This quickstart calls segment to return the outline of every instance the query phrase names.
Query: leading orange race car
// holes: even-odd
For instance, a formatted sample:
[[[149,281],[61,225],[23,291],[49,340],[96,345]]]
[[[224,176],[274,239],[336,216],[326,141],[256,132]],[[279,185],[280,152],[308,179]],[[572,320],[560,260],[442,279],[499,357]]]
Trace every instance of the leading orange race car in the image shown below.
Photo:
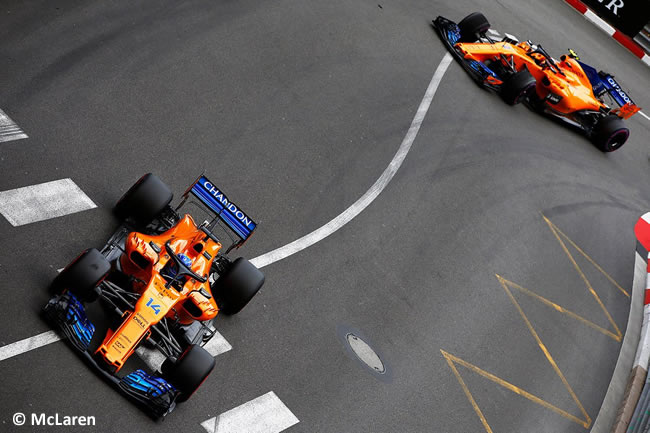
[[[236,315],[252,298],[264,283],[264,275],[245,258],[230,259],[227,255],[230,250],[242,246],[256,228],[256,223],[205,176],[200,176],[186,191],[180,204],[174,209],[169,205],[173,197],[170,189],[154,174],[146,174],[116,203],[115,212],[124,222],[101,250],[88,249],[75,259],[58,275],[52,286],[54,296],[45,307],[45,313],[62,331],[71,343],[105,378],[128,396],[141,404],[155,417],[162,417],[173,410],[177,402],[185,401],[198,389],[214,367],[215,359],[204,347],[216,333],[212,321],[219,311]],[[159,371],[149,372],[139,369],[125,375],[119,373],[137,348],[145,344],[162,352],[165,359]],[[114,316],[97,348],[90,349],[96,326],[89,319],[84,305],[99,299]],[[210,219],[198,225],[190,214],[181,215],[178,211],[186,204],[193,204]],[[221,241],[214,233],[218,227],[233,241],[225,252]]]
[[[573,49],[556,61],[541,46],[530,41],[519,42],[514,36],[506,34],[501,40],[495,40],[488,33],[499,34],[490,29],[490,24],[483,14],[476,12],[467,16],[457,24],[441,16],[432,21],[434,27],[450,52],[477,83],[482,87],[499,93],[506,102],[513,105],[524,101],[535,110],[562,120],[582,130],[601,151],[610,152],[620,148],[629,138],[629,130],[623,121],[640,110],[621,87],[611,74],[599,71],[580,61]],[[614,109],[605,102],[605,98],[611,99],[609,103],[619,105]]]

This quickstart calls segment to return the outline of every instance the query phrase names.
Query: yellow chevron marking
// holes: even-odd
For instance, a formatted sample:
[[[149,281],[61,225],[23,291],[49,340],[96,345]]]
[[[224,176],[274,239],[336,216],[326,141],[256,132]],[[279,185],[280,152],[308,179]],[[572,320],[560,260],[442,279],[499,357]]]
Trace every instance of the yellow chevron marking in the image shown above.
[[[443,350],[440,351],[446,360],[487,433],[494,433],[458,370],[457,365],[462,366],[503,387],[582,426],[587,429],[591,426],[592,420],[537,332],[513,294],[512,288],[552,308],[556,311],[566,315],[619,342],[622,338],[622,333],[567,246],[569,244],[584,257],[617,288],[620,292],[629,297],[629,293],[625,290],[573,241],[545,216],[541,214],[544,220],[585,284],[588,291],[596,301],[613,327],[614,333],[546,298],[532,291],[504,278],[497,274],[496,277],[521,317],[540,349],[580,411],[582,417],[578,417],[482,369]]]

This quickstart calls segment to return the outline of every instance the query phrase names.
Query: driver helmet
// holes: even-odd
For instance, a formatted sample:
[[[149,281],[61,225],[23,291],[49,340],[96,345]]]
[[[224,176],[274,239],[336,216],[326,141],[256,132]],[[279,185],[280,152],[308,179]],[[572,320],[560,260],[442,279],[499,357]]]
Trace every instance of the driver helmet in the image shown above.
[[[165,267],[165,273],[168,278],[173,279],[177,274],[178,270],[173,261],[170,261]],[[178,254],[178,257],[183,264],[189,268],[191,267],[192,262],[190,258],[186,255],[181,253],[182,254]]]

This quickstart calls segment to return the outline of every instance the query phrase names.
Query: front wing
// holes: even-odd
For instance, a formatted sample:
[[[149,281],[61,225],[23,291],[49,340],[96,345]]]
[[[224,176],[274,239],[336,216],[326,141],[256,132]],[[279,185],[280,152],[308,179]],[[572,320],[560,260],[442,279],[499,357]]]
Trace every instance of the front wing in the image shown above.
[[[459,27],[456,23],[439,15],[432,23],[438,34],[448,50],[479,86],[496,91],[500,90],[500,85],[495,83],[501,81],[495,72],[483,63],[472,59],[466,59],[464,56],[455,46],[459,41],[461,36]]]
[[[68,291],[61,295],[57,295],[48,302],[44,309],[46,317],[52,321],[66,337],[73,347],[79,351],[86,360],[90,364],[108,381],[117,387],[123,394],[137,402],[146,409],[148,413],[157,418],[163,417],[171,412],[176,406],[175,400],[178,394],[177,390],[163,378],[148,374],[141,369],[121,378],[114,374],[110,373],[100,366],[89,351],[89,346],[95,331],[95,327],[87,317],[84,307],[74,295]]]

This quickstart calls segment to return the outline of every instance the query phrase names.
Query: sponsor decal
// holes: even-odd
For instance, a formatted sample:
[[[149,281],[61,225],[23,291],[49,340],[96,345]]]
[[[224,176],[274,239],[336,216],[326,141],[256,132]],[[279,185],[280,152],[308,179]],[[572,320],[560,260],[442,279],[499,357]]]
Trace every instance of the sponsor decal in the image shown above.
[[[618,16],[619,14],[619,9],[623,9],[625,5],[623,0],[598,0],[599,3],[604,4],[606,8],[616,15]]]
[[[145,328],[146,328],[148,322],[147,322],[139,313],[133,316],[133,320],[141,327],[144,329]],[[127,341],[131,342],[130,340]]]
[[[208,180],[204,177],[201,181],[204,188],[228,210],[240,221],[247,227],[251,228],[252,221],[240,210],[238,209],[236,205],[229,201],[225,195]]]
[[[549,93],[546,98],[547,101],[552,104],[557,104],[562,100],[562,96],[551,93]]]
[[[591,10],[618,30],[632,38],[641,31],[650,19],[650,8],[647,0],[582,0]]]
[[[618,83],[610,76],[608,76],[607,79],[608,82],[617,93],[625,102],[626,103],[632,103],[632,102],[628,95],[623,91]]]
[[[213,211],[242,239],[247,239],[256,227],[256,223],[232,202],[228,199],[226,195],[209,180],[205,176],[201,176],[193,186],[190,191]]]

